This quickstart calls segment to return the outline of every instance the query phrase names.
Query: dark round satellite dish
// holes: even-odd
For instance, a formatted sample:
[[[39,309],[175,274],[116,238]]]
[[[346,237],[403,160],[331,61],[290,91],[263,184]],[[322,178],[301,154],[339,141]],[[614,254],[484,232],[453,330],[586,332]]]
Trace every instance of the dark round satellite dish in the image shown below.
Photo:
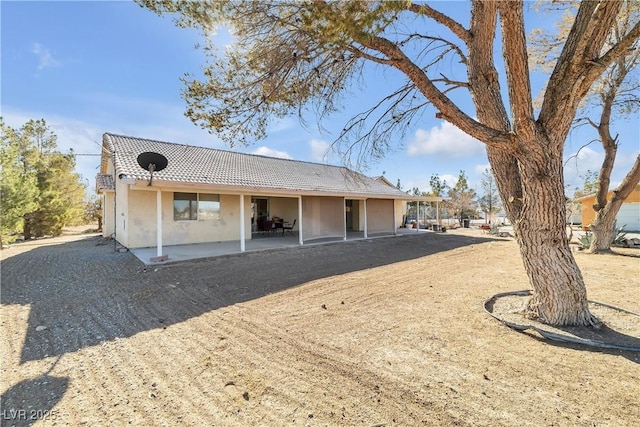
[[[168,164],[167,158],[161,154],[153,152],[143,152],[137,157],[137,161],[140,166],[144,169],[151,172],[155,172],[160,171],[166,168]]]

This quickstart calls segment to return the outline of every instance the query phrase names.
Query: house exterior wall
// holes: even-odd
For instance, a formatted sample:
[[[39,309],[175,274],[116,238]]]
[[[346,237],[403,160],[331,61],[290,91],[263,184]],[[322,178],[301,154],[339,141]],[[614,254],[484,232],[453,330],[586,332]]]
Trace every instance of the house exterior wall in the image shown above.
[[[112,236],[115,228],[117,242],[126,247],[133,248],[153,247],[157,245],[156,212],[158,188],[162,191],[162,244],[166,246],[225,241],[236,241],[240,239],[240,222],[244,223],[245,239],[251,239],[252,194],[244,194],[244,220],[240,219],[240,194],[220,194],[214,189],[204,189],[197,187],[162,187],[154,182],[154,187],[147,187],[146,182],[139,181],[135,184],[115,178],[116,191],[104,191],[103,236]],[[302,196],[302,218],[298,215],[298,197],[265,196],[269,199],[269,215],[283,218],[290,223],[297,218],[296,229],[302,224],[303,240],[343,237],[345,232],[345,198],[328,196]],[[354,199],[351,208],[353,231],[364,231],[366,214],[367,233],[393,232],[401,222],[405,202],[398,200],[372,198],[368,199]],[[173,211],[174,191],[197,193],[218,194],[220,202],[220,214],[218,218],[206,220],[175,220]]]
[[[357,203],[353,203],[352,207],[353,223],[353,231],[363,231],[364,227],[365,219],[363,214],[364,210],[364,205],[365,201],[360,199]]]
[[[106,238],[110,237],[114,234],[115,230],[115,215],[114,208],[115,198],[115,194],[114,190],[104,190],[102,194],[102,209],[103,223],[102,236]],[[107,165],[107,169],[105,173],[113,175],[113,165],[110,161]]]
[[[640,232],[640,203],[632,202],[634,203],[626,203],[622,205],[620,209],[616,218],[616,226],[630,232]]]
[[[102,237],[109,237],[113,235],[114,231],[114,200],[115,200],[113,191],[104,191],[102,198]]]
[[[294,219],[296,219],[298,215],[298,198],[273,197],[269,197],[270,209],[270,213],[271,217],[277,217],[281,218],[290,223],[292,223]]]
[[[117,178],[115,178],[116,184],[115,201],[116,205],[114,223],[115,221],[115,237],[117,241],[125,247],[129,247],[129,236],[128,234],[130,226],[129,221],[129,185],[123,183]]]
[[[162,245],[174,245],[240,240],[240,195],[220,194],[220,214],[217,219],[203,220],[174,220],[173,207],[174,191],[162,191]],[[156,216],[156,191],[135,190],[129,192],[129,218],[130,226],[127,247],[134,248],[157,246]],[[250,238],[251,234],[250,227],[251,199],[248,195],[244,197],[245,210],[245,216],[243,221],[245,229],[245,238]]]
[[[386,199],[367,199],[367,233],[392,232],[395,230],[393,219],[394,207],[394,201]]]
[[[340,237],[344,236],[344,198],[340,197],[324,197],[304,196],[302,200],[303,226],[302,231],[304,240],[332,237]]]
[[[583,230],[588,230],[589,225],[592,223],[595,218],[595,212],[593,208],[596,198],[595,196],[589,196],[580,200],[581,205],[581,209],[582,225]],[[625,200],[623,204],[634,203],[640,203],[640,185],[638,185]],[[607,195],[607,200],[611,199],[613,193],[609,192]]]
[[[403,224],[402,225],[403,220],[403,216],[406,210],[406,201],[400,200],[394,200],[395,220],[394,224],[395,228],[400,228]]]

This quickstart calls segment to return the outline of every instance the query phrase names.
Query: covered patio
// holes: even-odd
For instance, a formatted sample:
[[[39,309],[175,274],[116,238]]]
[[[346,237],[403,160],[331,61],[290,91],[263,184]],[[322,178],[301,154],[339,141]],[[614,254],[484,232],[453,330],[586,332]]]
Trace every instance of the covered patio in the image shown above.
[[[213,242],[165,246],[164,250],[169,259],[162,261],[151,261],[156,254],[156,247],[136,248],[130,248],[129,251],[135,255],[138,259],[146,265],[163,265],[168,263],[223,256],[251,252],[265,251],[289,248],[300,247],[297,233],[289,233],[283,236],[274,236],[259,238],[246,239],[243,252],[239,241]],[[355,232],[349,231],[345,238],[321,238],[305,241],[304,246],[361,240],[366,240],[362,232]],[[430,230],[419,229],[399,228],[395,234],[389,233],[369,234],[366,239],[390,237],[397,237],[405,235],[415,235],[419,233],[432,233]]]
[[[431,201],[426,197],[410,195],[393,186],[383,177],[375,179],[344,167],[261,156],[105,133],[103,137],[103,153],[96,188],[103,196],[103,237],[111,237],[124,249],[128,249],[149,264],[153,263],[293,246],[393,235],[406,224],[408,202]],[[431,198],[437,203],[441,198]]]

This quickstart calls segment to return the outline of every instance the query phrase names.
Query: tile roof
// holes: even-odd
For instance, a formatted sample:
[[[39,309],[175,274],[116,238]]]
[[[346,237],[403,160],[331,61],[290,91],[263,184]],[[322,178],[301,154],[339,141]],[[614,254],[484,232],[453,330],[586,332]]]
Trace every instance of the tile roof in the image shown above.
[[[113,190],[115,187],[113,176],[109,174],[98,174],[96,177],[96,191],[107,190]]]
[[[137,156],[144,152],[155,152],[164,155],[168,160],[168,166],[162,171],[154,172],[153,177],[154,182],[168,181],[173,182],[222,186],[257,188],[266,190],[290,191],[300,194],[320,193],[402,199],[413,199],[409,195],[395,188],[344,167],[269,157],[195,146],[186,145],[105,133],[103,137],[103,142],[107,151],[116,153],[115,160],[116,177],[149,180],[149,172],[140,167],[137,162]]]

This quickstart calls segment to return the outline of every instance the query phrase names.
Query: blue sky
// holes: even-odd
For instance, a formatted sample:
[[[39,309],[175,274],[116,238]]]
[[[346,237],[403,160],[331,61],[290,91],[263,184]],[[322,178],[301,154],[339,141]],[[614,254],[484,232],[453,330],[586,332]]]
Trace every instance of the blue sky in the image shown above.
[[[169,17],[159,17],[134,3],[122,1],[77,1],[63,2],[1,1],[1,113],[8,126],[19,127],[30,119],[44,118],[58,137],[59,148],[65,152],[71,148],[79,154],[99,153],[102,134],[108,132],[214,148],[229,149],[219,139],[194,125],[183,114],[186,105],[179,92],[183,86],[179,79],[185,73],[198,73],[205,55],[194,47],[202,39],[195,30],[177,28]],[[481,193],[482,173],[488,165],[483,146],[451,125],[435,118],[435,111],[427,111],[417,125],[383,160],[370,164],[363,172],[371,176],[385,175],[394,185],[399,178],[404,191],[416,187],[427,192],[430,175],[436,173],[452,185],[461,170],[465,170],[471,186]],[[266,139],[247,146],[236,146],[233,150],[317,162],[342,163],[337,156],[322,157],[337,134],[323,135],[313,126],[303,128],[293,116],[274,125]],[[621,144],[612,181],[617,185],[631,165],[639,149],[639,127],[637,118],[615,121],[615,132],[620,133]],[[576,160],[568,162],[565,176],[567,183],[577,185],[586,170],[598,170],[603,156],[601,147],[596,143],[582,150]],[[335,132],[341,129],[348,118],[360,111],[387,82],[378,80],[345,104],[345,110],[322,125]],[[77,156],[77,169],[92,188],[100,159],[94,156]],[[566,146],[566,157],[574,155],[580,146],[596,137],[595,133],[583,127],[580,131],[572,132]],[[435,3],[436,8],[455,14],[464,3]],[[470,104],[463,99],[463,109],[474,114]],[[533,84],[541,85],[539,78]]]

